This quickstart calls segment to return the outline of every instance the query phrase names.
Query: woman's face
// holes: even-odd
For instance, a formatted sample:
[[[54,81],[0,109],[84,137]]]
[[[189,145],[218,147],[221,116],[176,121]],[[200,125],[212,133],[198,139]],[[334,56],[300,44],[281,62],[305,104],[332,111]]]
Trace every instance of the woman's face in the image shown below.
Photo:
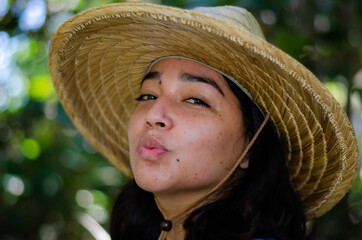
[[[138,105],[129,122],[128,131],[131,167],[137,184],[145,190],[158,194],[171,194],[176,193],[185,194],[193,192],[207,192],[221,180],[235,163],[245,146],[244,130],[242,122],[242,115],[237,98],[233,94],[221,74],[206,66],[189,60],[174,58],[158,61],[143,80]]]

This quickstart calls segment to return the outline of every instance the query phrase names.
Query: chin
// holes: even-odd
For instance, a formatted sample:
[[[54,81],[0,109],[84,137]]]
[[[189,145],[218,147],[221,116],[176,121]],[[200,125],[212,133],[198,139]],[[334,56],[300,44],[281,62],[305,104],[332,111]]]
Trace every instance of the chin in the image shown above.
[[[139,177],[136,175],[138,174],[134,175],[137,185],[142,189],[149,192],[155,193],[162,192],[166,191],[169,187],[169,184],[165,184],[165,183],[169,182],[164,179],[160,179],[156,177],[152,177],[148,174],[146,178],[145,175],[146,174],[141,174],[140,173],[141,177]]]

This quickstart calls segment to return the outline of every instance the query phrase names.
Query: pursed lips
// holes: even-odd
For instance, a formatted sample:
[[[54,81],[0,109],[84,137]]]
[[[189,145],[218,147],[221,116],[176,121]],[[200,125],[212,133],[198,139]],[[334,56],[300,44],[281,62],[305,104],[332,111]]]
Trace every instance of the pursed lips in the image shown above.
[[[155,161],[159,159],[169,151],[156,139],[153,137],[147,136],[143,138],[139,141],[138,148],[137,147],[138,153],[142,159],[153,161]]]

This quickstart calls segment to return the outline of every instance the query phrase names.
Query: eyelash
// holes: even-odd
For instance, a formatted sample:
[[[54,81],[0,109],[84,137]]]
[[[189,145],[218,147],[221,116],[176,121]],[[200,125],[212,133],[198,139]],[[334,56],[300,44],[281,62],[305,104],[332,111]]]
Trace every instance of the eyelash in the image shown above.
[[[150,94],[142,94],[134,100],[139,101],[144,101],[155,100],[158,98]]]
[[[186,99],[187,102],[195,105],[199,105],[207,107],[211,107],[209,105],[199,98],[195,98],[194,97]],[[194,100],[194,103],[192,103],[188,100]]]
[[[210,107],[210,105],[209,105],[205,102],[199,98],[194,97],[190,97],[185,100],[187,102],[194,105],[198,105],[208,107]],[[155,100],[158,98],[150,94],[142,94],[134,100],[139,101],[144,101]],[[189,101],[192,100],[194,101]]]

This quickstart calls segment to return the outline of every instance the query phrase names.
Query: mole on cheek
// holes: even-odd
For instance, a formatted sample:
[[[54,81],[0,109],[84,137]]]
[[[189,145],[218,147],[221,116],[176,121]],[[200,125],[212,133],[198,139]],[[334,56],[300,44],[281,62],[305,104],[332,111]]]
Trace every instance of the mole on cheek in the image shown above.
[[[162,81],[160,79],[158,83],[161,85],[162,83]]]
[[[175,160],[178,162],[181,160],[177,159]]]

